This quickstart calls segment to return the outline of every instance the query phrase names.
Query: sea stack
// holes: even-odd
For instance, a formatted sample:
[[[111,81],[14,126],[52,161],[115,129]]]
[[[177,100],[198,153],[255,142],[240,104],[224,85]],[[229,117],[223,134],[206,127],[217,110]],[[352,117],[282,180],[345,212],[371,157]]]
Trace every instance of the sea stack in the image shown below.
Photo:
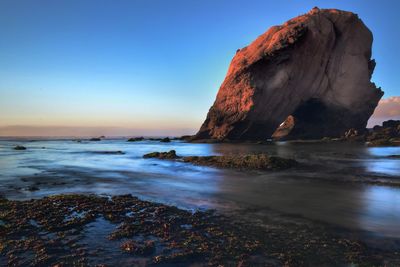
[[[206,119],[194,139],[241,140],[263,140],[273,137],[277,139],[311,139],[342,136],[348,129],[354,129],[360,132],[364,131],[368,121],[384,92],[370,81],[376,62],[371,58],[372,33],[354,13],[333,9],[325,9],[313,8],[309,13],[292,19],[279,26],[273,26],[248,46],[238,50],[230,65],[225,79],[219,90],[215,102],[209,111]]]

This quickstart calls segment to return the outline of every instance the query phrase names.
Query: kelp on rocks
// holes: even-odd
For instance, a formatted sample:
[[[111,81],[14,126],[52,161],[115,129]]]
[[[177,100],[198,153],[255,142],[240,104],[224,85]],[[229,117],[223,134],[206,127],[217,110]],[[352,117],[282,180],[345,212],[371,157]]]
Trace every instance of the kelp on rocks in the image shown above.
[[[238,221],[226,216],[218,215],[211,211],[202,211],[192,212],[161,204],[144,201],[130,195],[125,195],[110,197],[102,197],[91,195],[58,195],[40,199],[24,201],[12,201],[0,198],[0,265],[19,266],[106,266],[141,265],[198,264],[212,266],[229,265],[227,266],[282,265],[342,265],[350,263],[378,265],[385,263],[400,264],[399,255],[395,253],[368,249],[363,243],[333,236],[320,225],[292,224],[278,224],[261,227]],[[109,227],[96,224],[100,219],[107,223]],[[101,249],[93,247],[92,243],[104,245]],[[98,234],[90,234],[89,229],[94,227]]]
[[[181,157],[177,155],[175,150],[172,150],[168,152],[154,152],[146,154],[142,157],[146,158],[169,159],[181,159],[183,162],[196,164],[197,165],[217,167],[224,168],[243,169],[258,170],[278,170],[287,169],[297,165],[296,161],[292,159],[287,159],[268,155],[263,153],[257,154],[234,155],[212,156],[191,156]]]

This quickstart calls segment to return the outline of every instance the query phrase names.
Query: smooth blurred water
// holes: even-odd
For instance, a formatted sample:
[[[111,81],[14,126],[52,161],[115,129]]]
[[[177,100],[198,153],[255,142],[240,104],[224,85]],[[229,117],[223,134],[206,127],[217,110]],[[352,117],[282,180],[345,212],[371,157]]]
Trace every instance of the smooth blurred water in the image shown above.
[[[60,193],[132,194],[145,199],[171,204],[190,209],[205,209],[212,208],[225,212],[237,211],[245,216],[251,216],[243,212],[251,210],[262,219],[263,215],[273,212],[299,216],[332,224],[354,230],[366,231],[378,236],[400,238],[400,187],[396,186],[374,185],[370,183],[376,181],[400,185],[400,159],[388,156],[400,154],[400,148],[369,148],[360,144],[336,143],[283,143],[267,145],[247,144],[194,144],[177,141],[162,143],[155,141],[127,142],[121,139],[106,140],[98,142],[85,141],[81,143],[71,140],[0,140],[0,193],[7,197],[15,199],[26,199]],[[254,171],[237,171],[196,166],[181,162],[142,158],[143,154],[156,151],[168,151],[175,148],[178,155],[215,155],[264,152],[269,154],[298,160],[302,164],[299,168],[283,171],[272,172]],[[14,145],[23,145],[27,147],[26,151],[13,150]],[[103,153],[112,151],[123,151],[125,155]],[[29,186],[36,186],[41,190],[29,191]]]

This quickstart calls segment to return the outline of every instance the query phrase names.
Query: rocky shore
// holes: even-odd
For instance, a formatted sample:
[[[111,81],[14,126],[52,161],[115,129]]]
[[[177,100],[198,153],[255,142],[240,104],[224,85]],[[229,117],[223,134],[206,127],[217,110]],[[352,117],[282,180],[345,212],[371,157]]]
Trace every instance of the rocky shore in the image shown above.
[[[25,201],[13,201],[0,198],[0,265],[16,266],[115,266],[119,264],[142,266],[186,266],[192,264],[203,266],[253,266],[257,265],[280,266],[316,266],[327,265],[394,266],[400,264],[400,252],[369,247],[361,241],[328,231],[329,226],[314,222],[301,220],[293,222],[271,220],[268,225],[256,225],[237,220],[232,217],[217,214],[211,211],[202,211],[192,212],[161,204],[144,201],[130,195],[103,197],[92,195],[58,195],[40,199]]]

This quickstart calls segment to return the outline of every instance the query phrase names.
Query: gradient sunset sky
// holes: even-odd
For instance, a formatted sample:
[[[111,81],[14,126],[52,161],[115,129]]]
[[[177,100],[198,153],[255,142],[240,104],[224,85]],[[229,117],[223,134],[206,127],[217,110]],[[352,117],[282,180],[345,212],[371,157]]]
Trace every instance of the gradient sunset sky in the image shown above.
[[[15,1],[0,0],[0,135],[169,135],[192,134],[200,127],[226,73],[229,64],[237,49],[247,45],[271,26],[281,24],[291,18],[307,12],[313,7],[342,9],[357,13],[374,34],[373,57],[378,62],[372,80],[385,91],[384,99],[371,120],[370,126],[388,118],[400,118],[400,80],[400,54],[399,50],[400,34],[399,19],[400,1],[348,0],[323,1],[289,0],[272,1],[198,0],[191,1],[169,0],[92,1],[84,0]]]

